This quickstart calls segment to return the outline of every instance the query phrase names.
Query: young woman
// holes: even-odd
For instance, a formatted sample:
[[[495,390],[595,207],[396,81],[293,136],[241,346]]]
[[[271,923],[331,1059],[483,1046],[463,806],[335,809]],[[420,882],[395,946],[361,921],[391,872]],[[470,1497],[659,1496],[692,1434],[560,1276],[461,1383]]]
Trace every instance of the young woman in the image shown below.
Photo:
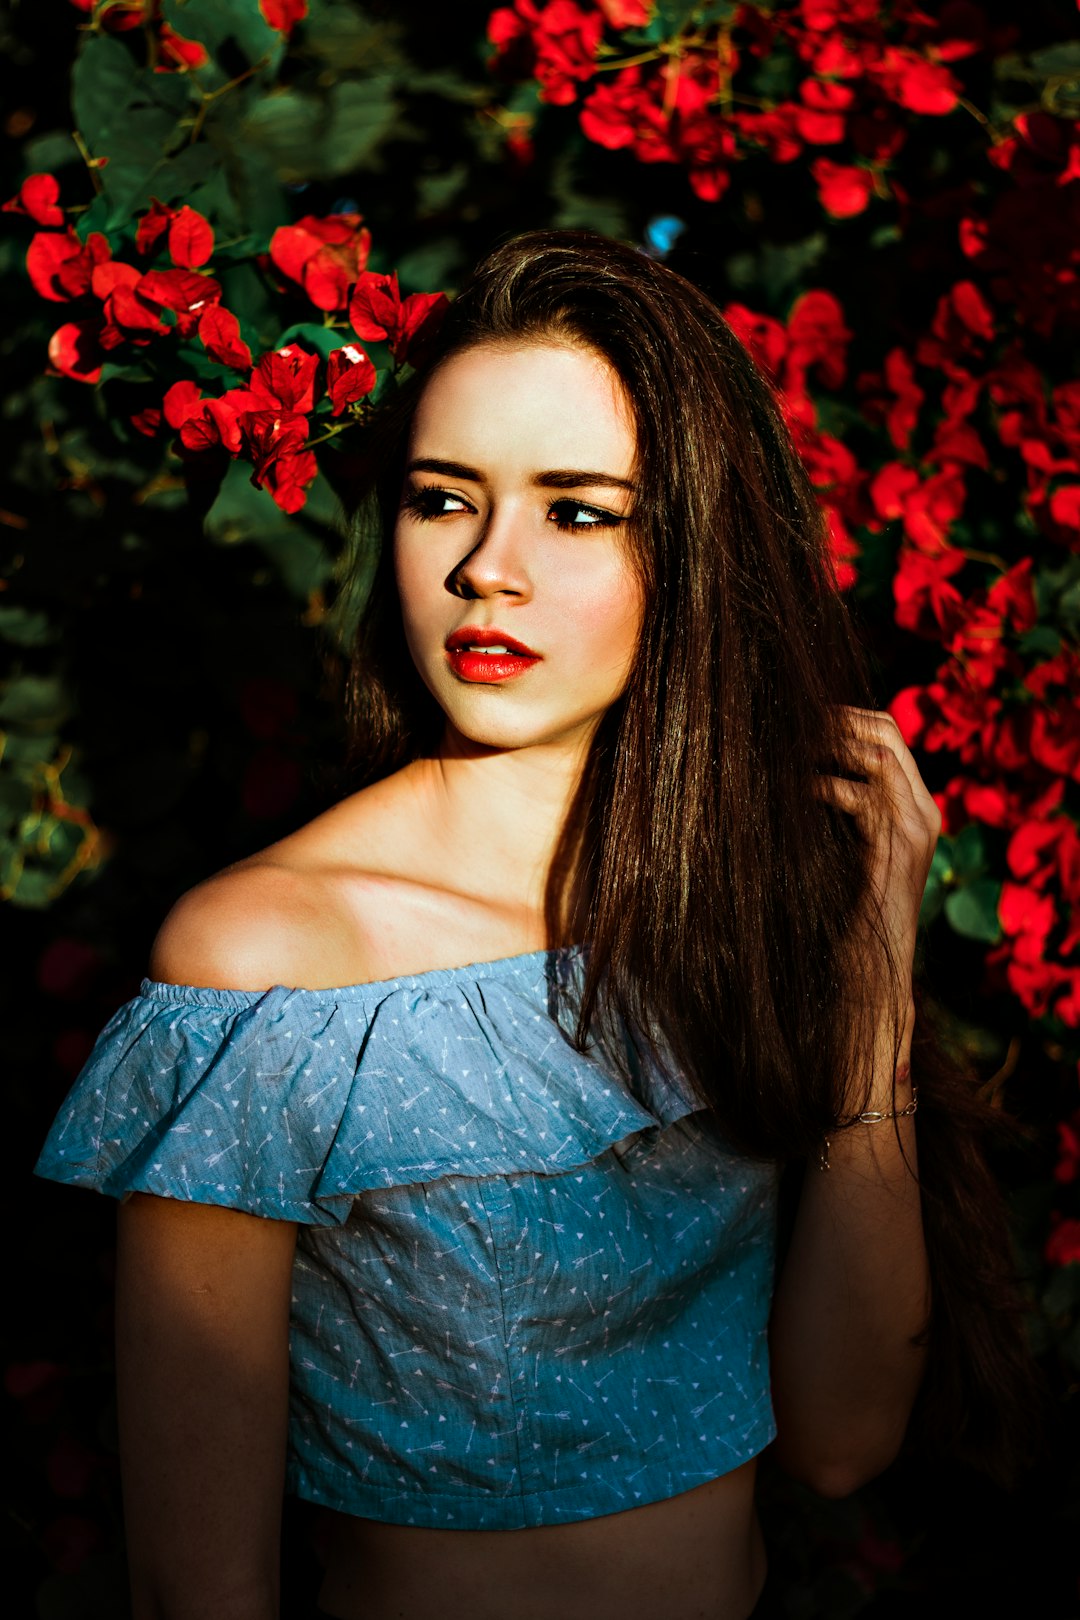
[[[826,1495],[844,1495],[886,1467],[900,1449],[928,1362],[953,1427],[999,1455],[1010,1439],[995,1405],[1022,1353],[1001,1289],[1001,1215],[973,1144],[975,1105],[934,1054],[913,984],[919,905],[941,818],[892,719],[875,709],[813,497],[765,384],[713,305],[687,282],[629,247],[584,233],[533,233],[493,252],[454,304],[431,361],[384,413],[372,500],[384,537],[349,676],[350,790],[325,814],[183,895],[160,928],[140,993],[111,1020],[57,1118],[37,1170],[119,1196],[117,1336],[121,1456],[135,1620],[275,1620],[282,1490],[322,1505],[330,1541],[319,1611],[342,1620],[692,1620],[745,1620],[758,1605],[766,1568],[754,1503],[755,1460],[770,1442],[784,1467]],[[779,1168],[792,1206],[776,1267]]]

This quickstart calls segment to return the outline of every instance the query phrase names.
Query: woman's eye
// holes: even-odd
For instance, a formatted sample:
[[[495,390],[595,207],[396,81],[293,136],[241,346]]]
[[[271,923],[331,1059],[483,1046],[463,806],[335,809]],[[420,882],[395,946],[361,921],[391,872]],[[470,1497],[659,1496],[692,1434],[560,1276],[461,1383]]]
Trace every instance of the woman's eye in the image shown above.
[[[453,513],[472,510],[468,502],[462,497],[444,489],[429,486],[408,490],[402,502],[403,508],[421,520],[426,520]]]
[[[570,499],[554,501],[548,509],[548,519],[561,529],[572,530],[581,530],[589,528],[618,526],[625,521],[623,517],[615,513]]]

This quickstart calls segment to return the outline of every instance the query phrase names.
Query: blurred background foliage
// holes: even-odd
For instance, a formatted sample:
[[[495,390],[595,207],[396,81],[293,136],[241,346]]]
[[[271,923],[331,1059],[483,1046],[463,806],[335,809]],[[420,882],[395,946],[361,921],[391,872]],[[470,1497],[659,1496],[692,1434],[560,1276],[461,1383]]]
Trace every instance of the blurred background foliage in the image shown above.
[[[1050,683],[1057,753],[985,760],[930,735],[928,698],[946,655],[969,669],[980,651],[952,621],[942,572],[908,612],[895,588],[912,558],[963,550],[965,602],[983,611],[994,580],[1028,581],[1035,616],[999,603],[996,633],[1012,661],[983,686],[1015,711],[1031,703],[1030,671],[1076,655],[1080,567],[1062,475],[1006,441],[1002,397],[983,420],[956,404],[980,311],[941,301],[976,277],[1002,377],[1022,357],[1053,391],[1075,377],[1077,210],[1069,134],[1080,111],[1076,10],[1063,0],[923,8],[974,49],[956,60],[934,56],[933,29],[895,34],[963,75],[962,97],[926,112],[941,83],[896,89],[872,136],[822,171],[818,139],[784,157],[775,132],[740,128],[729,152],[673,102],[663,114],[684,143],[668,161],[642,161],[637,133],[647,92],[583,120],[580,105],[627,62],[675,36],[741,39],[755,110],[792,105],[807,61],[789,40],[754,39],[738,7],[607,0],[600,45],[587,6],[454,7],[348,0],[163,0],[158,4],[21,3],[2,18],[3,197],[16,197],[28,175],[53,174],[82,243],[96,230],[134,264],[134,230],[153,202],[194,208],[215,227],[213,270],[255,356],[289,339],[321,354],[349,337],[345,315],[320,312],[265,257],[274,231],[303,217],[360,214],[372,236],[368,273],[397,273],[403,293],[452,292],[485,249],[512,232],[541,225],[595,228],[644,245],[713,294],[785,387],[834,527],[850,600],[874,654],[882,707],[910,693],[906,717],[925,777],[950,812],[925,910],[925,968],[962,1044],[1019,1124],[996,1155],[1013,1204],[1017,1256],[1032,1296],[1032,1336],[1046,1374],[1055,1446],[1014,1493],[907,1458],[851,1500],[827,1504],[765,1471],[762,1505],[788,1614],[797,1620],[940,1613],[995,1600],[1053,1620],[1079,1614],[1073,1551],[1080,1533],[1076,1384],[1080,1372],[1075,928],[1066,857],[1034,887],[1018,835],[1042,858],[1075,832],[1078,764],[1064,741],[1080,688]],[[147,435],[130,423],[182,375],[209,391],[239,379],[197,348],[120,346],[94,387],[45,364],[51,335],[70,312],[35,290],[24,260],[36,223],[11,212],[0,234],[5,314],[0,594],[0,918],[8,965],[1,989],[16,1167],[10,1179],[16,1309],[4,1337],[8,1458],[4,1551],[18,1614],[73,1620],[127,1612],[110,1357],[114,1206],[28,1175],[47,1127],[103,1024],[139,986],[152,937],[174,898],[202,878],[288,832],[331,802],[342,739],[339,690],[343,587],[357,561],[339,516],[352,451],[328,444],[301,509],[284,513],[240,459],[187,457],[165,429]],[[919,453],[883,421],[904,391],[879,376],[892,349],[942,371]],[[286,1506],[284,1618],[306,1616],[318,1577],[304,1506]],[[871,41],[879,7],[820,0],[815,31]],[[948,491],[941,430],[962,418],[990,447],[966,444],[966,504]],[[1039,113],[1065,131],[1061,152],[1032,167],[1019,121]],[[915,488],[943,492],[942,540],[926,543]],[[1033,980],[1015,944],[1032,936],[1059,978]],[[577,77],[556,71],[583,37],[595,48]],[[1031,498],[1055,476],[1053,522]],[[722,74],[705,100],[731,111]],[[1010,811],[985,809],[985,793],[1012,795]],[[1038,232],[1012,196],[1038,200]],[[1050,904],[1041,935],[1025,919]],[[799,303],[824,288],[832,304]]]

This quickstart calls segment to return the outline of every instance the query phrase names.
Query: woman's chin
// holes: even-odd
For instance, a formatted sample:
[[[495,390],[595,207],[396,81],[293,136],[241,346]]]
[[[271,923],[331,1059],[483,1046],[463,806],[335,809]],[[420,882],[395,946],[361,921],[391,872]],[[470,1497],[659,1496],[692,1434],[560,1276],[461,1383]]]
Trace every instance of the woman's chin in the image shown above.
[[[535,717],[519,716],[480,717],[467,714],[448,714],[444,750],[451,753],[490,754],[536,749],[561,750],[576,754],[585,746],[595,730],[598,716],[540,723]]]

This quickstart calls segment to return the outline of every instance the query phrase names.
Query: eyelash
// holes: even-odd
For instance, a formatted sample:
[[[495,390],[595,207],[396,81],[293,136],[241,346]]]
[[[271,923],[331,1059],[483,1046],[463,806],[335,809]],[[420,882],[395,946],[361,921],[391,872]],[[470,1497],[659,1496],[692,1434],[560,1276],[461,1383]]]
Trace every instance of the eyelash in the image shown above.
[[[625,520],[622,516],[602,508],[568,498],[552,501],[548,509],[548,516],[562,532],[581,532],[592,529],[609,528],[621,525]],[[401,506],[419,521],[431,521],[440,517],[456,515],[452,512],[437,509],[440,502],[448,500],[458,501],[465,505],[464,498],[435,486],[424,486],[406,494]],[[589,514],[592,521],[587,522],[552,519],[552,515],[560,510]]]

